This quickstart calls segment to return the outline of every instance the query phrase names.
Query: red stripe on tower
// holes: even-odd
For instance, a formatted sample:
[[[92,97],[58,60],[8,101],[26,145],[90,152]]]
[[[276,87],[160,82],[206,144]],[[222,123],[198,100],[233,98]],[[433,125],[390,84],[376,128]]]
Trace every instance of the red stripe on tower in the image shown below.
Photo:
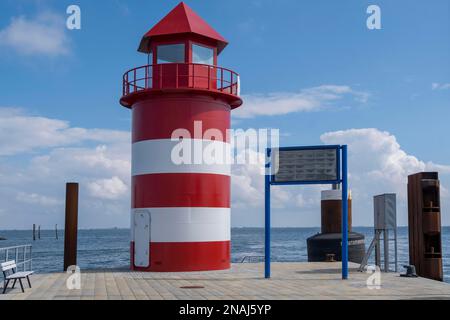
[[[230,208],[230,177],[222,175],[187,173],[179,174],[155,174],[135,176],[132,179],[133,196],[132,201],[132,209],[141,208],[182,207],[201,207]]]
[[[239,97],[239,76],[232,71],[217,66],[217,56],[228,43],[220,35],[186,5],[181,3],[144,36],[138,51],[154,54],[152,64],[131,70],[124,75],[122,105],[132,109],[132,200],[131,223],[131,269],[136,270],[165,272],[215,270],[230,268],[230,163],[223,162],[229,159],[224,156],[230,149],[228,133],[231,110],[241,105],[243,101]],[[207,150],[216,150],[211,155]]]
[[[192,138],[200,139],[204,138],[208,130],[216,130],[222,135],[214,139],[220,141],[229,141],[229,137],[227,137],[227,131],[230,127],[230,106],[226,102],[218,100],[214,101],[199,95],[190,97],[190,99],[185,99],[181,98],[177,95],[171,95],[167,94],[160,97],[155,97],[149,101],[136,103],[133,107],[133,128],[132,135],[133,143],[145,140],[160,139],[171,139],[174,129],[180,128],[185,129],[189,132]],[[158,119],[158,126],[153,126],[149,125],[148,119]]]
[[[231,250],[230,241],[224,242],[205,242],[183,243],[152,243],[149,250],[153,250],[152,263],[152,267],[139,267],[132,265],[132,270],[139,271],[168,272],[178,272],[181,270],[198,271],[213,270],[224,270],[230,267],[229,259]],[[131,255],[134,255],[135,242],[131,242]]]

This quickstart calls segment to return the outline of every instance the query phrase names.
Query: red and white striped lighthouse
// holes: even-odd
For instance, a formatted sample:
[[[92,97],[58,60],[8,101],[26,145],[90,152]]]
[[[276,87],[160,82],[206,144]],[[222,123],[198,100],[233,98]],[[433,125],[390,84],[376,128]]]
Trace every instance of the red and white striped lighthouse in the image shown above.
[[[223,161],[223,157],[214,161],[204,161],[202,154],[208,148],[229,150],[229,139],[226,131],[230,126],[230,111],[243,103],[239,96],[239,77],[237,73],[217,66],[217,57],[227,44],[226,40],[185,4],[181,3],[145,34],[139,47],[140,52],[148,54],[149,64],[126,72],[123,79],[123,96],[120,101],[122,105],[132,110],[132,199],[131,222],[131,266],[132,270],[170,272],[179,271],[198,271],[228,269],[230,265],[230,164]],[[192,145],[192,161],[174,161],[174,154],[181,142],[175,139],[179,132],[184,132],[182,145]]]

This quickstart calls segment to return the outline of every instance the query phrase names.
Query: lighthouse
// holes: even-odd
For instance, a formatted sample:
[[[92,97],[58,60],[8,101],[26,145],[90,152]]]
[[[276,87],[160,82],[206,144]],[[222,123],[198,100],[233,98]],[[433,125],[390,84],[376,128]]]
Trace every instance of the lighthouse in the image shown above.
[[[143,36],[138,51],[147,55],[148,64],[127,71],[123,77],[123,93],[119,103],[132,111],[132,178],[131,221],[131,269],[141,271],[168,272],[221,270],[230,268],[230,164],[222,155],[214,160],[214,153],[205,152],[212,149],[230,151],[230,142],[227,132],[230,127],[230,116],[232,110],[242,105],[239,75],[230,69],[219,67],[217,58],[228,43],[224,38],[183,2],[174,9]],[[204,159],[205,153],[212,154],[212,159]]]

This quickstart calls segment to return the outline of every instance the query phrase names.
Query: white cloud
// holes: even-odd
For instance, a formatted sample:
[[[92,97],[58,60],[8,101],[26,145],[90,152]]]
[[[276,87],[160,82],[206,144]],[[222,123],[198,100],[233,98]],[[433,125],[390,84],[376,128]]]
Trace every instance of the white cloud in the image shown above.
[[[130,142],[126,143],[120,141],[116,142],[112,142],[107,145],[99,145],[91,147],[72,147],[56,148],[45,154],[33,157],[30,162],[31,166],[36,169],[36,174],[40,174],[43,177],[57,170],[63,172],[69,179],[76,179],[86,173],[91,173],[93,177],[101,177],[113,173],[122,178],[128,176],[131,171],[130,156]]]
[[[449,90],[450,88],[450,83],[432,83],[432,90]]]
[[[403,184],[405,176],[416,172],[426,170],[426,164],[415,157],[407,154],[402,150],[395,137],[389,133],[372,128],[367,129],[351,129],[326,133],[321,136],[321,140],[327,144],[349,144],[349,158],[351,162],[351,173],[355,171],[358,175],[358,180],[366,181],[370,179],[378,180],[379,186],[381,182],[386,182],[382,187],[397,188]],[[402,187],[396,190],[396,192],[403,192]]]
[[[38,205],[46,207],[58,206],[63,204],[63,202],[61,199],[57,199],[52,197],[45,196],[34,193],[28,194],[23,192],[19,192],[16,197],[16,200],[27,204]]]
[[[127,4],[125,0],[124,2],[122,1],[116,0],[115,3],[122,15],[127,16],[129,16],[131,14],[131,10],[129,6]]]
[[[232,199],[233,207],[239,208],[258,207],[263,203],[264,177],[261,173],[261,166],[257,165],[239,165],[237,164],[232,166],[232,176],[231,180],[232,188]],[[261,154],[254,151],[247,151],[247,160],[249,156],[256,157]],[[237,157],[244,158],[245,154],[241,154]]]
[[[33,152],[40,149],[54,147],[69,145],[89,141],[105,142],[119,141],[124,142],[129,140],[129,134],[123,132],[111,130],[88,129],[71,127],[67,121],[27,115],[22,112],[18,109],[10,108],[0,108],[0,156],[9,156],[21,153]]]
[[[296,112],[309,112],[318,111],[330,106],[332,103],[349,97],[360,103],[364,103],[368,100],[369,94],[364,92],[358,92],[348,86],[330,85],[324,85],[306,89],[296,93],[283,92],[277,93],[263,94],[243,95],[244,107],[238,109],[233,112],[233,117],[238,118],[251,118],[257,116],[264,116],[283,115]]]
[[[80,182],[80,227],[100,227],[127,226],[130,203],[129,193],[131,164],[130,157],[131,149],[129,132],[110,130],[78,128],[71,127],[69,123],[61,120],[30,116],[19,110],[11,109],[0,109],[0,201],[3,212],[0,228],[30,228],[29,223],[38,223],[43,226],[51,226],[56,223],[63,224],[64,214],[65,183],[71,181]]]
[[[30,19],[24,16],[13,17],[9,25],[0,31],[0,45],[12,49],[20,54],[27,55],[45,55],[54,56],[65,55],[69,53],[69,48],[70,42],[66,33],[64,17],[50,12],[46,12],[38,15],[34,18]]]
[[[103,199],[111,199],[109,200],[117,199],[127,194],[128,188],[126,184],[119,178],[116,176],[110,179],[101,179],[88,183],[87,188],[91,192],[92,196],[97,197]]]
[[[402,149],[395,136],[387,132],[373,128],[353,129],[326,133],[321,136],[321,140],[327,144],[349,144],[349,164],[350,186],[353,191],[353,201],[355,209],[355,219],[356,223],[368,225],[372,224],[372,196],[379,194],[392,192],[397,194],[398,200],[398,221],[404,226],[407,221],[407,179],[408,175],[424,171],[438,171],[441,175],[442,190],[441,196],[446,203],[450,204],[446,187],[447,179],[446,175],[450,173],[450,165],[441,165],[430,162],[425,162],[412,155],[408,154]],[[446,224],[450,223],[447,217],[443,217]]]

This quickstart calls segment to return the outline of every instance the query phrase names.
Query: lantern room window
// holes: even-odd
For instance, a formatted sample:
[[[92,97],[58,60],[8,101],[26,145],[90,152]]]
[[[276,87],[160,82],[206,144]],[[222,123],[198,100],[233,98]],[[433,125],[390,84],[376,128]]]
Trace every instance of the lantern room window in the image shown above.
[[[199,45],[193,44],[192,47],[192,57],[193,63],[203,64],[210,65],[214,65],[214,49]]]
[[[157,48],[157,64],[172,63],[184,63],[185,61],[185,45],[183,44],[171,44],[169,45],[159,45]]]

